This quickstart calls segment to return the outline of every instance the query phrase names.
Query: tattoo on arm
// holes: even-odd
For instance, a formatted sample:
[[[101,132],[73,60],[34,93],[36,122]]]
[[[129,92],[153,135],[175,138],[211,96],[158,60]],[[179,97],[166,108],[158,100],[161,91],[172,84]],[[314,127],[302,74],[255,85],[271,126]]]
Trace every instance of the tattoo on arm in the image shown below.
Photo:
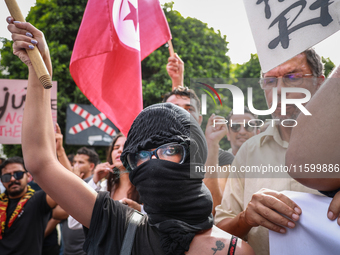
[[[217,248],[212,248],[213,252],[214,251],[213,255],[215,255],[217,251],[220,251],[224,249],[225,248],[225,244],[221,241],[216,241],[216,244]]]

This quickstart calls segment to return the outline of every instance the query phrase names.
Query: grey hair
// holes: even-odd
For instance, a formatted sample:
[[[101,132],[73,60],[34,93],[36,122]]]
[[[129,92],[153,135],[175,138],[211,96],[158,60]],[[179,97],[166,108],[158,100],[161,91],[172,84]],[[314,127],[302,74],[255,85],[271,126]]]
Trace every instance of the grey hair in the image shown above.
[[[324,74],[324,66],[322,62],[321,57],[317,54],[313,48],[310,48],[304,51],[307,59],[307,62],[312,71],[313,76],[318,77]]]
[[[313,76],[318,77],[324,74],[324,66],[322,62],[321,58],[316,52],[314,49],[315,48],[309,48],[303,52],[306,56],[307,62],[309,66],[311,69]],[[264,74],[261,69],[261,77],[265,76],[264,75]]]

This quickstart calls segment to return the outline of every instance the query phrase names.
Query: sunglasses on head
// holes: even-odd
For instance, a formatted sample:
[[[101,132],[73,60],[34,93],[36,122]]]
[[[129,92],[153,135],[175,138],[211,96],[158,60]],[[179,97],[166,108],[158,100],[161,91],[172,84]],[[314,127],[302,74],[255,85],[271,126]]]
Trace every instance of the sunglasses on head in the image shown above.
[[[17,180],[18,180],[22,179],[24,175],[27,172],[21,171],[16,171],[12,174],[9,173],[1,175],[1,180],[3,183],[7,183],[10,182],[12,176]]]
[[[241,128],[241,124],[232,124],[231,126],[230,124],[230,129],[234,132],[239,132]],[[246,124],[243,125],[244,124],[242,124],[244,127],[247,132],[251,132],[253,131],[255,127],[251,126],[250,125],[246,123]]]

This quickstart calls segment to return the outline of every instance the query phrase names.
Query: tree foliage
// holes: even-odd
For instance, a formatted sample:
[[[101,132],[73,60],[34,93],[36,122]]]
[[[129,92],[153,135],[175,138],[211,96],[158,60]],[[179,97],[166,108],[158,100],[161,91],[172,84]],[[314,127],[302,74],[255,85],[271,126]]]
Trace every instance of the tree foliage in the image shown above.
[[[53,65],[53,80],[58,81],[58,122],[63,133],[65,133],[66,121],[66,108],[69,103],[76,103],[89,104],[88,100],[80,91],[73,81],[68,69],[74,43],[86,5],[87,0],[37,0],[36,6],[32,8],[26,20],[44,32],[46,40],[49,46]],[[226,54],[228,50],[226,39],[218,30],[217,34],[212,28],[208,28],[206,24],[196,19],[190,18],[183,18],[180,13],[172,9],[173,2],[164,5],[164,11],[172,32],[174,49],[185,62],[185,84],[189,85],[191,77],[228,77],[230,60]],[[171,89],[171,81],[166,70],[166,66],[169,55],[166,44],[155,51],[142,61],[143,95],[144,107],[162,101],[162,96]],[[12,54],[12,41],[3,39],[4,46],[1,50],[0,78],[13,79],[27,79],[27,68],[17,57]],[[3,150],[7,156],[21,155],[21,146],[5,145]],[[65,146],[66,153],[74,153],[79,146]],[[96,147],[96,151],[100,154],[101,158],[105,158],[104,148]]]
[[[194,18],[185,18],[177,11],[173,10],[173,2],[165,4],[163,8],[172,33],[172,42],[176,51],[185,63],[185,85],[189,86],[192,78],[222,78],[224,83],[237,85],[246,97],[248,87],[253,87],[253,102],[256,109],[267,109],[266,103],[258,82],[260,75],[260,66],[257,54],[252,54],[249,61],[243,64],[231,65],[230,59],[227,55],[228,51],[226,37],[221,35],[220,31],[215,31],[204,23]],[[90,103],[75,84],[69,72],[69,64],[75,39],[79,28],[86,5],[87,0],[37,0],[36,6],[32,8],[26,20],[43,31],[49,45],[53,67],[53,80],[58,81],[58,122],[63,133],[65,133],[66,121],[66,108],[69,103],[89,104]],[[142,71],[143,97],[144,107],[162,101],[162,95],[171,90],[171,82],[166,70],[166,66],[169,55],[167,44],[155,51],[142,62]],[[3,46],[0,50],[1,55],[0,70],[0,78],[11,79],[27,79],[28,72],[26,67],[17,57],[12,54],[12,42],[2,38]],[[212,112],[226,117],[232,107],[232,97],[230,92],[218,90],[222,100],[223,106],[216,104],[211,99],[206,100],[209,110],[201,127],[205,127],[208,117]],[[21,146],[4,145],[4,153],[8,156],[21,155]],[[325,66],[325,72],[327,76],[334,65],[330,58],[323,59]],[[100,154],[101,160],[105,158],[105,148],[96,146],[96,151]],[[66,153],[74,153],[79,146],[65,146]],[[198,91],[199,98],[203,92],[202,87]],[[245,106],[248,100],[245,96]],[[214,83],[218,80],[209,80]],[[226,139],[222,144],[227,144]]]

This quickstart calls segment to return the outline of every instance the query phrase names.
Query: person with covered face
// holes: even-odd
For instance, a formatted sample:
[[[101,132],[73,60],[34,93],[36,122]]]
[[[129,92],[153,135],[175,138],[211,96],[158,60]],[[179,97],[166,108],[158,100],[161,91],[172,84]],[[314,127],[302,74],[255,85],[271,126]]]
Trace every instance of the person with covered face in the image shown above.
[[[130,179],[139,193],[148,216],[143,216],[137,227],[131,254],[229,254],[254,254],[251,247],[244,242],[213,226],[212,209],[212,197],[202,181],[203,174],[190,179],[190,166],[203,166],[207,156],[206,141],[198,123],[190,118],[190,113],[172,104],[159,104],[147,108],[141,112],[134,122],[128,135],[121,158],[124,165],[130,172]],[[53,123],[50,108],[50,92],[42,87],[25,50],[37,46],[51,75],[52,67],[48,48],[43,33],[28,23],[14,22],[10,16],[7,20],[13,40],[13,53],[28,65],[29,73],[28,84],[22,131],[22,146],[27,168],[41,187],[71,215],[85,226],[86,238],[84,249],[88,254],[119,254],[130,217],[134,214],[134,210],[110,198],[109,193],[97,193],[76,176],[61,165],[56,158]],[[33,35],[34,44],[31,37],[27,36],[27,32]]]

